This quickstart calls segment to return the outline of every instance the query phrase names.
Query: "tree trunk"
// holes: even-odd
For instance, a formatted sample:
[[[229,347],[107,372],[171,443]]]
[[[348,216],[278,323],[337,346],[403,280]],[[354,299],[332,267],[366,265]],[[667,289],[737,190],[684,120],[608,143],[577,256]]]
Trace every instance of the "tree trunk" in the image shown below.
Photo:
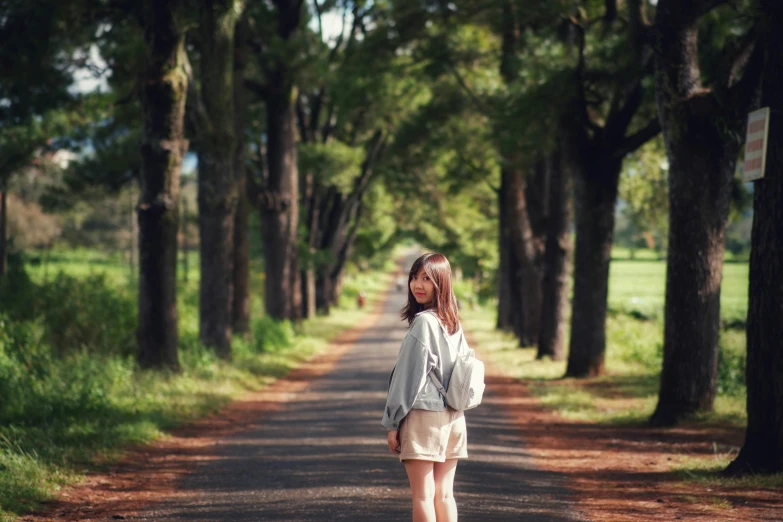
[[[128,191],[129,207],[129,219],[128,223],[129,237],[128,247],[129,273],[129,280],[133,281],[136,275],[136,267],[138,263],[136,261],[137,246],[136,241],[136,230],[138,218],[136,211],[136,206],[137,202],[134,197],[134,193],[132,184]]]
[[[182,214],[180,217],[180,224],[182,236],[182,254],[183,252],[182,260],[183,282],[186,283],[189,281],[189,250],[188,235],[189,207],[187,202],[187,198],[183,198],[182,203]]]
[[[209,124],[200,130],[199,143],[199,222],[201,254],[200,315],[201,340],[204,344],[213,348],[221,359],[230,359],[232,338],[234,259],[234,226],[238,197],[234,165],[236,142],[234,127],[234,38],[237,13],[233,0],[202,0],[200,16],[201,44],[201,82],[203,102]]]
[[[316,274],[314,268],[309,268],[306,270],[301,271],[302,293],[302,310],[303,318],[308,319],[315,317],[317,312],[316,303]]]
[[[712,410],[716,391],[720,311],[720,288],[722,275],[726,227],[734,169],[740,146],[737,137],[744,127],[735,113],[739,108],[733,100],[702,88],[698,63],[698,22],[680,11],[688,7],[682,4],[672,3],[657,13],[656,25],[660,28],[661,54],[657,55],[655,76],[658,107],[669,161],[670,224],[666,288],[663,364],[658,404],[649,424],[656,426],[671,425],[692,414]]]
[[[606,320],[609,270],[613,237],[618,184],[623,161],[589,154],[576,169],[575,185],[576,205],[576,240],[574,266],[574,283],[569,354],[566,377],[591,377],[603,374],[606,340]]]
[[[146,47],[146,65],[141,95],[144,120],[142,148],[141,196],[138,211],[140,255],[138,353],[138,363],[144,367],[165,367],[175,370],[179,368],[177,349],[178,338],[177,323],[176,284],[178,209],[181,164],[188,145],[184,137],[184,115],[188,79],[182,68],[185,58],[184,43],[184,29],[177,25],[181,7],[177,1],[144,0],[144,32]]]
[[[523,311],[524,299],[523,272],[520,268],[521,264],[517,255],[517,250],[514,239],[515,231],[510,222],[516,217],[510,207],[516,203],[514,197],[510,194],[514,189],[507,169],[501,169],[501,186],[499,192],[500,213],[499,217],[500,229],[499,233],[501,262],[498,279],[499,293],[498,328],[513,332],[518,339],[525,328],[525,316]],[[505,302],[505,306],[501,306],[501,300]],[[520,339],[520,347],[525,345]]]
[[[755,182],[754,199],[754,216],[751,245],[749,299],[747,321],[747,353],[746,374],[748,419],[743,447],[737,457],[726,470],[726,474],[769,473],[783,473],[783,381],[781,377],[783,366],[783,297],[783,207],[783,102],[783,73],[779,65],[783,62],[783,37],[776,25],[783,15],[783,6],[776,0],[761,1],[765,12],[763,32],[766,47],[765,64],[762,83],[761,107],[770,107],[771,115],[765,178]]]
[[[353,203],[341,193],[334,189],[330,189],[320,212],[322,220],[319,224],[320,248],[328,253],[330,261],[323,266],[316,277],[316,301],[318,310],[328,315],[330,307],[337,304],[339,292],[339,286],[337,282],[340,277],[345,260],[344,256],[347,245],[351,215],[356,215],[351,210]]]
[[[496,329],[508,331],[513,328],[513,307],[512,286],[515,279],[513,265],[513,247],[507,232],[507,215],[504,190],[502,186],[498,192],[499,218],[499,231],[498,235],[499,245],[499,264],[497,272],[497,289],[498,293],[497,318]]]
[[[248,332],[250,328],[250,274],[249,251],[249,204],[246,191],[246,183],[244,163],[244,151],[238,151],[236,157],[235,168],[237,184],[238,200],[234,224],[234,260],[232,320],[234,332],[243,334]]]
[[[360,224],[363,205],[360,194],[354,204],[354,208],[349,214],[348,218],[351,223],[345,227],[349,229],[341,236],[342,240],[336,255],[336,260],[331,269],[330,275],[332,279],[330,300],[333,305],[337,305],[341,292],[345,266],[349,258],[358,233]]]
[[[7,189],[4,181],[0,180],[0,276],[5,276],[7,273],[7,195]]]
[[[512,241],[518,262],[517,271],[519,275],[520,291],[520,298],[516,334],[522,346],[531,346],[537,338],[540,328],[541,292],[540,249],[531,222],[527,200],[528,185],[525,179],[525,175],[519,168],[513,168],[503,169],[508,180],[508,189],[506,194],[509,199],[507,205],[509,216],[508,223]]]
[[[300,259],[302,288],[302,311],[303,317],[308,319],[313,317],[317,314],[316,270],[313,255],[318,251],[320,234],[319,227],[320,195],[320,187],[315,183],[314,175],[311,173],[304,176],[304,184],[303,205],[306,209],[306,218],[308,258],[304,264]]]
[[[728,216],[731,179],[734,171],[734,159],[739,151],[734,147],[727,147],[701,115],[677,123],[692,130],[680,134],[678,142],[674,144],[667,135],[667,147],[670,151],[670,224],[666,288],[663,366],[658,404],[651,420],[652,425],[671,425],[693,413],[712,410],[716,391],[720,316],[720,290],[724,253],[726,223]],[[727,148],[733,149],[730,156],[725,154]]]
[[[542,301],[541,324],[538,342],[538,358],[549,357],[554,360],[565,359],[566,327],[568,304],[568,282],[570,275],[571,238],[570,229],[572,217],[572,193],[573,189],[570,163],[563,155],[563,151],[558,150],[552,154],[549,164],[549,182],[548,228],[544,256],[544,273],[542,287]]]
[[[244,133],[246,104],[244,87],[247,47],[245,43],[248,18],[244,17],[236,25],[234,61],[234,129],[236,144],[234,163],[235,181],[237,185],[238,200],[234,224],[234,258],[232,324],[234,332],[244,334],[250,331],[250,274],[249,251],[249,204],[247,192],[247,175],[245,162],[246,144]]]
[[[268,142],[267,146],[268,182],[261,196],[261,205],[266,264],[265,308],[267,314],[276,319],[295,319],[300,313],[293,308],[298,305],[301,309],[301,292],[297,290],[298,272],[297,250],[298,206],[298,176],[296,155],[295,120],[290,91],[268,97],[266,101]]]
[[[330,296],[332,295],[332,279],[327,272],[324,271],[316,274],[315,280],[316,300],[316,307],[319,312],[325,315],[330,314],[331,302]]]

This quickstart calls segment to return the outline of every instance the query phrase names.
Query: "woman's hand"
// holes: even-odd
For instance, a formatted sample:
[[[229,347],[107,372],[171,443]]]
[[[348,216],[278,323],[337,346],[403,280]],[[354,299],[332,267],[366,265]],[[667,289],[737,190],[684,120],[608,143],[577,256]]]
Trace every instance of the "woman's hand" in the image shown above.
[[[399,430],[389,430],[387,436],[387,441],[389,448],[392,453],[400,453],[401,451],[400,443],[399,438]]]

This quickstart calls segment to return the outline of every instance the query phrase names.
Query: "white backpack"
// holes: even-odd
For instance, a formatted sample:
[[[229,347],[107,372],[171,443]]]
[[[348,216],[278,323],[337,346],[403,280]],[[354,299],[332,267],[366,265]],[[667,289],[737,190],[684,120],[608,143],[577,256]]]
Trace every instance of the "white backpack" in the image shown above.
[[[449,383],[448,391],[431,371],[429,375],[435,385],[450,407],[456,410],[468,410],[477,407],[481,402],[485,386],[484,380],[485,370],[484,363],[475,357],[475,351],[471,349],[462,354],[452,345],[449,333],[438,320],[447,343],[457,355],[453,371]]]

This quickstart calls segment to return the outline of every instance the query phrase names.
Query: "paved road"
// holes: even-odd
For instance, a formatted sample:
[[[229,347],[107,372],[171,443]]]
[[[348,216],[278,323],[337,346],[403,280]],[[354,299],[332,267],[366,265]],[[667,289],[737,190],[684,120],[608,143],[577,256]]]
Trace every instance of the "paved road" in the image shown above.
[[[403,294],[391,293],[380,320],[365,332],[357,344],[338,363],[332,372],[314,380],[308,388],[293,398],[283,410],[266,414],[257,428],[222,439],[218,458],[204,463],[179,485],[184,494],[152,506],[139,516],[125,517],[130,520],[247,521],[401,521],[410,520],[408,489],[403,465],[387,450],[385,430],[380,424],[388,375],[406,330],[397,315],[404,298]],[[470,459],[459,464],[455,490],[461,521],[580,521],[559,476],[535,469],[516,428],[494,399],[490,388],[481,407],[467,413]]]

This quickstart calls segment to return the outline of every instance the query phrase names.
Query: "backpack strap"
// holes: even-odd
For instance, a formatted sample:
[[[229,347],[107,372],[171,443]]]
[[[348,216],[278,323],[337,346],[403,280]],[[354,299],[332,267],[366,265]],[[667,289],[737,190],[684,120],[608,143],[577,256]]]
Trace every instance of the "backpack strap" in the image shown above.
[[[447,393],[447,392],[440,380],[437,378],[431,370],[428,374],[431,380],[438,390],[441,395],[445,398]]]
[[[450,339],[450,336],[441,321],[433,311],[428,310],[419,313],[430,313],[434,315],[440,327],[448,346],[459,356],[459,350],[454,347]],[[447,392],[441,381],[435,376],[431,369],[428,374],[431,379],[433,383],[444,398],[446,397]]]

